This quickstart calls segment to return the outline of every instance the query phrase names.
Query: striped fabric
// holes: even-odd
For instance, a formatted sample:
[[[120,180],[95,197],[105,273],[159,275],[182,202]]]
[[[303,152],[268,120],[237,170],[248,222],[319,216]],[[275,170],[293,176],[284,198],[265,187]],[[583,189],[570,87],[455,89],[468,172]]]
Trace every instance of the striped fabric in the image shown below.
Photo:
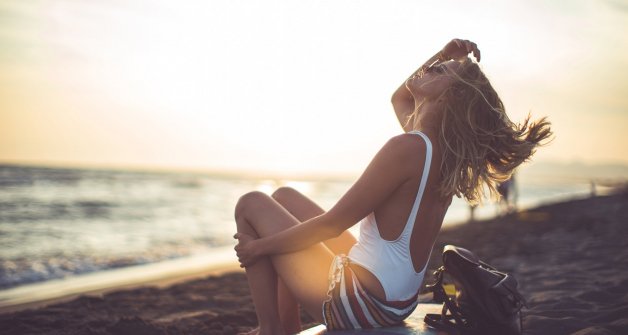
[[[412,313],[418,304],[417,296],[405,301],[391,302],[382,302],[367,293],[361,286],[354,273],[348,265],[350,260],[344,255],[337,255],[334,259],[330,268],[329,279],[328,297],[323,303],[323,317],[328,330],[365,329],[390,326],[399,324]]]

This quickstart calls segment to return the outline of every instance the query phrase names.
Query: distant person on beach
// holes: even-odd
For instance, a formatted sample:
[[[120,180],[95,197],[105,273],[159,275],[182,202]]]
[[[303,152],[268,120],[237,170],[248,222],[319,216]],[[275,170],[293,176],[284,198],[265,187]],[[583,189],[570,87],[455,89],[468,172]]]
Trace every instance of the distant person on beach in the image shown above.
[[[475,222],[476,218],[475,217],[475,212],[477,208],[478,205],[475,203],[469,203],[469,218],[468,222]]]
[[[526,119],[523,124],[515,124],[509,120],[501,100],[470,54],[479,62],[481,53],[474,42],[454,38],[401,84],[392,97],[393,108],[405,133],[393,137],[384,145],[345,195],[327,212],[305,196],[292,188],[280,188],[270,196],[260,192],[250,192],[240,198],[235,209],[238,243],[235,248],[240,265],[245,268],[259,324],[250,334],[284,334],[300,332],[299,304],[317,321],[326,325],[329,330],[379,327],[396,325],[409,316],[418,304],[417,298],[435,240],[453,196],[463,197],[473,204],[484,196],[484,186],[494,195],[498,181],[507,178],[516,167],[531,156],[537,146],[551,134],[549,124],[544,118],[536,122]],[[360,235],[357,241],[347,229],[360,222]]]
[[[516,184],[515,176],[514,172],[510,177],[510,178],[502,182],[497,185],[497,191],[499,195],[499,199],[497,205],[498,215],[504,215],[516,212],[517,209],[518,191]]]

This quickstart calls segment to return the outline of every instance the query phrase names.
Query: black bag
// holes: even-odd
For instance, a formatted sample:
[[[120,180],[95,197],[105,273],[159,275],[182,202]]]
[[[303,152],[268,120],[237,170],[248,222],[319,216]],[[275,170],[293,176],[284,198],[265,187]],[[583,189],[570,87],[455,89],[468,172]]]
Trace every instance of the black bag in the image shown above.
[[[517,290],[517,282],[513,276],[499,271],[478,259],[473,253],[463,248],[447,245],[443,252],[443,266],[434,273],[437,278],[435,283],[426,287],[434,293],[434,299],[438,302],[443,302],[443,309],[441,314],[427,314],[424,320],[429,326],[455,334],[489,334],[518,335],[522,334],[521,317],[521,310],[525,303],[524,299]],[[449,297],[445,292],[443,285],[444,273],[453,279],[456,290],[455,298]]]

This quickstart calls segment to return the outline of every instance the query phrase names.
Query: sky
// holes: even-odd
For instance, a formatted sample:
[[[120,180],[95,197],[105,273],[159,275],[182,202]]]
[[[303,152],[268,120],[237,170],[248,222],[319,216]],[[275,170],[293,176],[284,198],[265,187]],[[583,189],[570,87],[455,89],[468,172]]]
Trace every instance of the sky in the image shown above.
[[[502,98],[512,121],[521,122],[529,112],[535,118],[548,116],[556,136],[549,146],[539,148],[534,161],[628,164],[628,38],[628,2],[619,0],[407,1],[354,0],[314,1],[193,0],[181,1],[129,0],[3,0],[0,4],[0,162],[78,166],[165,168],[287,173],[355,173],[361,171],[387,139],[402,132],[389,102],[393,92],[416,68],[454,37],[475,41],[482,52],[481,66]]]

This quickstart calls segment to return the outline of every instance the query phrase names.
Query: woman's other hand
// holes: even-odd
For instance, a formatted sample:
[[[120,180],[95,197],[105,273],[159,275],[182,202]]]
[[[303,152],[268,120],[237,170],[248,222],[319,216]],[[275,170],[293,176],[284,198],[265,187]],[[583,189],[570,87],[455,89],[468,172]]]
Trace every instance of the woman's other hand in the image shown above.
[[[253,265],[262,255],[258,240],[251,236],[247,234],[243,233],[236,233],[233,237],[239,241],[239,242],[234,249],[238,258],[239,264],[240,262],[240,267],[244,268]]]
[[[476,44],[468,40],[457,39],[453,39],[441,50],[441,54],[446,61],[451,59],[456,60],[466,57],[471,52],[478,62],[480,62],[481,55],[479,50]]]

